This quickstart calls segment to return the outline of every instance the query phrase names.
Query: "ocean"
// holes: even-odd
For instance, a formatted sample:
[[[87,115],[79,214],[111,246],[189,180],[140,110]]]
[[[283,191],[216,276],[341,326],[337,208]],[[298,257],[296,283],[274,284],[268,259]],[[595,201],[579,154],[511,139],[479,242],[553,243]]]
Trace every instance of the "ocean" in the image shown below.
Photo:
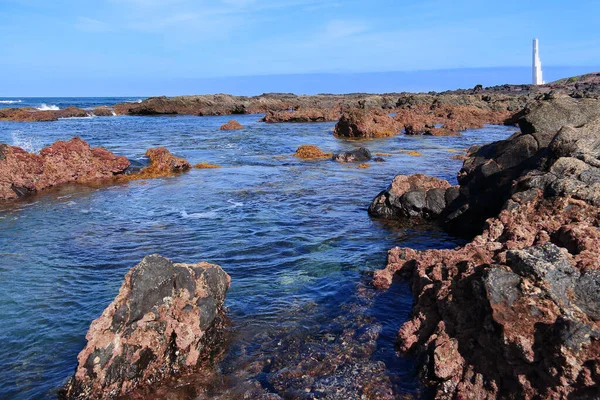
[[[412,359],[397,354],[394,347],[397,330],[410,315],[413,298],[407,283],[399,279],[388,292],[377,292],[369,286],[370,271],[385,267],[387,250],[397,245],[421,249],[454,247],[462,243],[434,227],[416,228],[385,223],[371,219],[366,212],[371,201],[398,174],[424,173],[455,182],[462,162],[451,157],[472,145],[507,138],[516,128],[492,126],[466,132],[460,137],[409,137],[404,135],[368,141],[342,140],[331,135],[335,123],[267,124],[260,122],[262,115],[235,115],[245,129],[238,131],[218,131],[219,126],[232,117],[163,116],[153,117],[116,116],[29,123],[0,121],[0,142],[20,146],[34,153],[55,141],[77,137],[134,160],[143,160],[146,148],[162,146],[194,163],[207,162],[223,166],[219,169],[195,170],[168,178],[123,183],[105,187],[65,186],[0,206],[0,399],[53,398],[74,370],[89,325],[116,296],[126,272],[148,254],[158,253],[177,262],[207,261],[221,265],[233,278],[226,302],[231,338],[226,356],[219,366],[222,384],[213,389],[216,394],[252,378],[272,392],[275,369],[256,371],[256,362],[266,358],[283,368],[291,350],[280,343],[301,343],[292,351],[309,352],[347,329],[367,324],[380,330],[375,350],[366,362],[383,363],[396,395],[422,396]],[[331,161],[301,161],[292,156],[298,145],[313,144],[328,152],[348,151],[364,145],[373,153],[385,153],[386,162],[372,163],[365,170]],[[71,105],[84,108],[142,99],[132,98],[2,98],[3,106],[64,107]],[[422,158],[406,154],[408,150],[420,151]]]

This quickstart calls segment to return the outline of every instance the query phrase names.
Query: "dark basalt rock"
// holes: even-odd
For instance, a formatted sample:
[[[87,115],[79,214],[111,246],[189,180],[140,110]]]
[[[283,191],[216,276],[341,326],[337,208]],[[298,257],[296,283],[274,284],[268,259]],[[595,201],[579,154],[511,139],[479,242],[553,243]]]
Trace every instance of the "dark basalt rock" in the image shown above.
[[[372,217],[391,219],[413,218],[434,219],[438,217],[444,209],[450,196],[446,196],[446,192],[451,187],[447,181],[427,176],[420,174],[410,176],[397,175],[394,179],[389,187],[378,195],[372,202],[369,208],[369,213]]]
[[[362,162],[366,161],[371,160],[371,152],[367,149],[363,147],[358,148],[358,149],[342,153],[337,153],[332,156],[332,160],[343,163],[356,162]]]

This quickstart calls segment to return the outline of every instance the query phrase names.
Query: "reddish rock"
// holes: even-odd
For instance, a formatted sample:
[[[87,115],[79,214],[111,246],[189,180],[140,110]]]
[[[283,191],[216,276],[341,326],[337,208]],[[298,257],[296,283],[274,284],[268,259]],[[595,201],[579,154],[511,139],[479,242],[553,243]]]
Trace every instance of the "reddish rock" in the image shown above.
[[[600,153],[600,120],[590,120],[576,127],[563,127],[557,132],[551,133],[564,113],[575,112],[566,118],[571,121],[577,110],[542,103],[548,122],[539,114],[531,115],[532,126],[546,126],[545,131],[536,130],[530,134],[517,134],[507,140],[472,150],[459,178],[461,194],[467,201],[463,202],[457,197],[461,212],[481,212],[474,205],[490,206],[483,232],[459,249],[418,251],[406,248],[395,248],[389,251],[387,268],[375,273],[373,282],[376,287],[389,287],[395,274],[399,272],[411,280],[415,303],[412,318],[401,327],[397,339],[402,352],[420,355],[424,381],[433,387],[436,399],[456,398],[596,398],[600,384],[600,247]],[[523,138],[534,138],[535,146],[528,148]],[[463,221],[462,229],[470,232],[470,226]],[[504,199],[501,207],[495,208],[499,198]],[[480,197],[485,188],[486,197]]]
[[[104,106],[99,106],[101,107],[96,107],[92,109],[91,113],[95,116],[112,116],[116,115],[116,114],[112,108]]]
[[[126,157],[118,156],[102,148],[92,148],[84,141],[76,137],[67,142],[59,141],[41,150],[39,155],[28,153],[22,149],[4,144],[0,146],[0,175],[2,179],[0,183],[0,199],[11,199],[34,193],[47,188],[68,183],[88,183],[97,181],[108,180],[125,171],[130,164]]]
[[[322,108],[301,108],[290,111],[268,111],[262,121],[270,123],[293,122],[318,122],[337,121],[340,117],[340,112],[338,106],[334,109]]]
[[[297,150],[294,156],[302,159],[322,159],[331,158],[333,154],[323,152],[320,148],[314,145],[301,145]]]
[[[88,116],[88,112],[82,109],[75,107],[69,107],[59,110],[40,110],[33,108],[7,108],[0,110],[0,120],[5,120],[23,122],[38,122],[55,121],[61,118],[84,117]]]
[[[231,120],[224,124],[218,129],[221,130],[240,130],[245,128],[240,124],[240,123],[235,120]]]
[[[344,112],[336,125],[334,131],[334,135],[341,137],[354,138],[376,138],[392,136],[396,134],[400,131],[400,125],[391,117],[386,113],[376,110],[370,110],[354,108]]]
[[[148,166],[136,173],[120,176],[119,179],[124,180],[132,180],[147,179],[171,176],[188,170],[192,168],[191,164],[186,160],[173,155],[164,147],[157,148],[151,148],[146,151],[145,155],[149,158],[150,162]]]
[[[87,344],[78,356],[78,362],[75,373],[62,390],[60,396],[69,399],[109,399],[122,396],[133,390],[162,380],[176,374],[196,370],[205,363],[213,360],[222,350],[224,317],[222,307],[231,279],[219,266],[203,262],[196,264],[175,264],[157,254],[146,257],[127,273],[118,295],[97,320],[93,321],[86,336]]]

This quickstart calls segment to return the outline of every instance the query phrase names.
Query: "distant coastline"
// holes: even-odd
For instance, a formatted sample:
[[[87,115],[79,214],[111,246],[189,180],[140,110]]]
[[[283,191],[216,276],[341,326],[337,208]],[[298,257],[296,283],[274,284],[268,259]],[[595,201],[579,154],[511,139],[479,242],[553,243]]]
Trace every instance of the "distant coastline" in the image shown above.
[[[333,93],[337,94],[360,93],[422,92],[451,90],[459,88],[471,88],[478,84],[489,86],[508,84],[530,84],[531,66],[517,67],[469,68],[409,71],[352,73],[346,72],[243,76],[243,70],[238,77],[176,78],[149,76],[144,78],[128,77],[97,78],[93,77],[67,77],[55,76],[50,79],[41,75],[28,77],[27,87],[35,89],[24,90],[23,82],[12,80],[4,81],[0,98],[23,97],[130,97],[133,93],[140,97],[147,97],[164,95],[170,96],[205,93],[228,93],[234,95],[253,96],[271,92],[313,95],[323,93]],[[600,66],[545,66],[544,71],[547,82],[600,70]]]

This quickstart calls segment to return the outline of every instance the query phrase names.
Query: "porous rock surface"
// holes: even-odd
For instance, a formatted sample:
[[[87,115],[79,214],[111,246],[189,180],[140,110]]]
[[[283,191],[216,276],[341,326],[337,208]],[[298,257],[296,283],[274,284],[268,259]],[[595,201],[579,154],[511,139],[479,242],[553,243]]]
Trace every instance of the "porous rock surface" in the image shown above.
[[[433,219],[438,217],[457,192],[457,188],[453,187],[445,180],[427,176],[422,174],[416,174],[411,176],[401,175],[397,175],[393,180],[390,186],[379,194],[372,202],[368,210],[370,215],[374,217],[392,219],[417,217],[425,219]]]
[[[238,121],[234,120],[231,120],[224,124],[218,129],[221,130],[240,130],[244,128]]]
[[[400,125],[390,116],[386,113],[375,109],[367,109],[355,108],[344,111],[344,112],[336,125],[334,131],[334,135],[341,137],[352,138],[378,138],[392,136],[400,132]]]
[[[219,266],[203,262],[196,264],[175,264],[167,259],[155,254],[146,257],[128,272],[116,298],[91,325],[86,336],[87,344],[79,355],[75,374],[61,391],[60,397],[70,399],[108,399],[117,397],[175,374],[195,369],[217,352],[222,341],[223,313],[222,307],[231,279]]]
[[[576,117],[586,106],[579,109],[577,99],[564,98],[543,100],[531,106],[525,116],[526,126],[540,127],[472,151],[459,176],[461,193],[468,188],[467,204],[471,206],[480,193],[472,182],[489,191],[484,199],[501,196],[504,203],[489,210],[481,233],[465,246],[452,250],[417,251],[409,248],[394,248],[389,251],[387,267],[374,274],[374,285],[383,288],[390,286],[394,274],[399,273],[411,280],[415,302],[412,318],[401,327],[398,336],[400,351],[417,356],[423,380],[432,387],[435,398],[514,399],[561,398],[595,399],[600,391],[600,164],[600,120],[586,111],[588,119]],[[496,173],[484,173],[491,164]],[[471,231],[468,222],[463,222],[463,229]],[[469,219],[477,222],[483,215]]]
[[[39,154],[29,153],[18,147],[0,144],[0,200],[12,199],[35,193],[48,188],[68,183],[87,183],[111,179],[115,176],[124,172],[131,165],[126,157],[116,156],[109,151],[102,148],[93,148],[80,138],[76,137],[68,141],[58,141],[51,145],[42,149]]]

